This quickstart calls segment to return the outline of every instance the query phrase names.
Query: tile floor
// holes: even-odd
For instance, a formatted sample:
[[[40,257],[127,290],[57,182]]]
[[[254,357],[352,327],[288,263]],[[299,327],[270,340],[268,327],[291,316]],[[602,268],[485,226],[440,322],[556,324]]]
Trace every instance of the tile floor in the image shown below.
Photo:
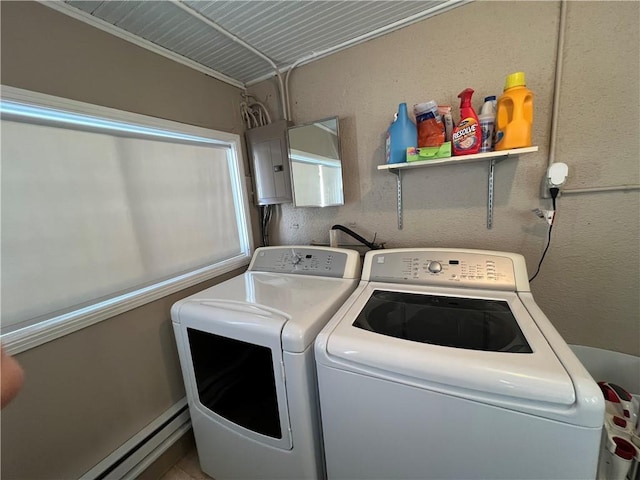
[[[212,478],[201,471],[199,464],[196,450],[193,447],[187,454],[174,465],[159,480],[213,480]]]

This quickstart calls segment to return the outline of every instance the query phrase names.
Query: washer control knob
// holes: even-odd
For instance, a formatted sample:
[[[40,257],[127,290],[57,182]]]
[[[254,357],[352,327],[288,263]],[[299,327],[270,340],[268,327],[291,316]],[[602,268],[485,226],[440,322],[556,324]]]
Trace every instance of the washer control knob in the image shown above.
[[[294,265],[298,265],[302,260],[302,256],[298,254],[294,254],[292,258],[292,264]]]
[[[442,266],[439,262],[435,261],[431,261],[428,266],[428,268],[429,272],[434,273],[438,273],[442,271]]]

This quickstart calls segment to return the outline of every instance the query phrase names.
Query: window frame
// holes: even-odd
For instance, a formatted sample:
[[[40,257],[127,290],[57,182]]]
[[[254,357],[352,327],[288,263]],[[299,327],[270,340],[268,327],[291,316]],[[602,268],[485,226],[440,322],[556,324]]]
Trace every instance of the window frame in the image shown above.
[[[9,354],[19,353],[56,339],[164,297],[194,285],[248,265],[254,250],[250,204],[240,135],[129,112],[2,85],[0,89],[0,100],[10,105],[51,109],[74,115],[96,118],[111,123],[142,128],[152,136],[168,136],[180,141],[181,137],[206,144],[215,144],[227,148],[227,155],[236,204],[240,206],[236,211],[240,228],[240,255],[185,273],[177,274],[168,279],[119,295],[114,291],[115,296],[75,310],[2,334],[0,340]],[[103,130],[109,132],[108,127]]]

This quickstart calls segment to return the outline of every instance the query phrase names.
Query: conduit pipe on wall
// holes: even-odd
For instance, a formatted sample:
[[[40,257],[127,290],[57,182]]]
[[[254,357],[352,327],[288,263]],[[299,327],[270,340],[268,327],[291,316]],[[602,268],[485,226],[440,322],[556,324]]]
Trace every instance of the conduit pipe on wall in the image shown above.
[[[309,61],[316,57],[321,55],[321,53],[315,53],[314,53],[306,57],[301,58],[292,64],[287,71],[285,77],[284,85],[285,99],[286,99],[287,117],[288,119],[292,119],[290,102],[289,97],[289,78],[292,71],[295,68],[300,64],[304,62]]]
[[[617,191],[627,192],[640,190],[640,185],[614,185],[616,186],[595,187],[577,188],[565,190],[562,190],[562,194],[572,194],[595,193]]]
[[[550,143],[547,170],[555,161],[555,157],[557,137],[557,126],[559,113],[560,93],[560,88],[562,76],[563,60],[564,44],[566,29],[566,0],[561,0],[560,5],[560,15],[558,37],[556,59],[552,113],[551,122]]]
[[[547,170],[555,161],[557,142],[558,121],[560,100],[560,89],[564,56],[564,48],[566,29],[567,5],[567,0],[561,0],[560,5],[560,14],[555,71],[553,101],[551,123],[549,152]],[[562,195],[571,194],[594,193],[617,191],[631,191],[640,190],[640,185],[618,185],[614,186],[593,187],[570,189],[562,188]]]
[[[285,91],[282,77],[279,69],[272,59],[258,50],[254,47],[240,38],[228,31],[200,13],[184,4],[183,4],[181,0],[171,0],[173,4],[217,31],[236,43],[247,49],[268,63],[274,69],[276,78],[277,77],[283,115],[285,120],[289,120],[288,109],[288,101],[285,96]]]

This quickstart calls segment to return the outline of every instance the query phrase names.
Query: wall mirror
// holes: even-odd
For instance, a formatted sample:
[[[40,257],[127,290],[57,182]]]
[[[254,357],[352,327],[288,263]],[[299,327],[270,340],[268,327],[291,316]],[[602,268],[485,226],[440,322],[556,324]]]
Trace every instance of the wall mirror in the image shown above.
[[[294,205],[298,207],[321,207],[343,205],[344,202],[338,116],[288,128],[289,157],[291,168],[292,185]]]

